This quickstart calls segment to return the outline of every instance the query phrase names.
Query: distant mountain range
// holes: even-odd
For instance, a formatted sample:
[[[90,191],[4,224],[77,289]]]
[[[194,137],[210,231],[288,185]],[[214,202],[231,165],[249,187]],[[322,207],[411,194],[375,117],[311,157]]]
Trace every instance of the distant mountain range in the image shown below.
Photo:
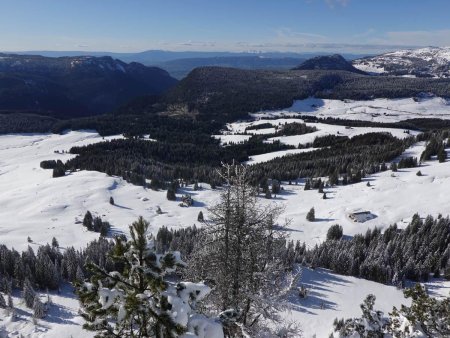
[[[413,96],[423,92],[430,92],[442,96],[450,96],[450,79],[406,79],[401,77],[448,77],[450,48],[427,48],[416,50],[406,50],[350,61],[339,55],[316,56],[307,60],[297,57],[278,54],[236,55],[229,53],[225,56],[214,56],[210,53],[185,53],[149,51],[149,55],[158,56],[160,61],[174,55],[197,55],[198,57],[163,61],[165,66],[181,77],[189,70],[193,69],[179,82],[166,71],[157,67],[149,67],[137,62],[127,63],[109,56],[75,56],[53,57],[30,55],[0,54],[0,113],[34,113],[59,118],[68,118],[94,115],[114,111],[121,114],[159,113],[174,116],[190,116],[205,120],[228,121],[245,116],[249,112],[290,106],[293,100],[312,96],[341,99],[368,99],[376,97],[400,97]],[[376,72],[387,76],[369,76]]]
[[[355,67],[363,71],[376,74],[400,76],[421,77],[450,78],[450,47],[428,47],[418,49],[406,50],[402,50],[375,56],[357,59],[352,62]]]
[[[90,52],[74,51],[41,51],[21,52],[15,54],[30,55],[40,55],[48,57],[52,57],[97,56],[95,57],[107,56],[127,62],[138,62],[148,66],[156,66],[164,69],[170,73],[170,75],[179,79],[184,77],[195,68],[203,66],[214,66],[231,67],[245,69],[290,69],[296,67],[305,60],[315,56],[324,55],[324,53],[318,53],[266,52],[262,53],[252,52],[208,52],[190,51],[186,52],[155,50],[149,50],[137,53]],[[351,60],[368,55],[366,54],[342,54],[346,59]]]
[[[0,54],[0,111],[14,111],[33,112],[58,117],[68,117],[92,115],[108,112],[137,96],[144,95],[159,95],[178,82],[165,71],[155,67],[148,67],[136,62],[128,63],[107,56],[101,57],[82,56],[74,57],[58,57],[58,58],[28,55]]]

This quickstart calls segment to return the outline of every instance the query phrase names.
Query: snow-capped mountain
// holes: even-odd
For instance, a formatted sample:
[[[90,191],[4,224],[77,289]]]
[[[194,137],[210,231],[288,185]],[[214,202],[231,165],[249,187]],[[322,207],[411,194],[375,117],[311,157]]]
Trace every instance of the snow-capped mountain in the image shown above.
[[[426,47],[426,48],[402,50],[365,58],[358,59],[353,61],[353,66],[363,71],[380,74],[400,76],[430,77],[441,78],[450,78],[450,47]]]

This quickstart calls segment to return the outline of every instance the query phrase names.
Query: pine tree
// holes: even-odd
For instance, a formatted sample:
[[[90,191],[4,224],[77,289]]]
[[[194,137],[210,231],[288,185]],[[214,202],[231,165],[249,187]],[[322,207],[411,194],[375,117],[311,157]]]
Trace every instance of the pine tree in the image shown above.
[[[319,193],[324,193],[323,188],[324,190],[324,183],[322,182],[320,182],[318,190]]]
[[[339,175],[338,171],[334,171],[329,177],[329,184],[332,186],[337,185],[339,180]]]
[[[16,316],[16,312],[14,308],[13,299],[10,292],[9,294],[8,292],[7,303],[7,307],[6,309],[9,316],[11,316],[11,318],[15,318]]]
[[[167,191],[167,196],[166,194],[167,200],[174,201],[176,200],[176,197],[175,190],[171,188],[170,187]]]
[[[282,283],[277,283],[284,274],[282,262],[278,260],[277,244],[282,243],[284,248],[284,233],[274,223],[281,211],[277,206],[259,205],[255,188],[249,184],[247,168],[239,165],[224,165],[219,174],[226,183],[218,203],[209,209],[210,217],[199,238],[190,257],[190,268],[187,272],[189,278],[203,280],[214,280],[215,286],[207,305],[219,311],[227,310],[223,314],[224,320],[231,317],[243,325],[248,329],[253,324],[259,323],[259,319],[277,315],[277,306],[282,306],[279,301],[271,301],[279,296],[283,292]],[[229,332],[230,337],[234,335]]]
[[[304,188],[304,190],[311,190],[311,184],[309,180],[306,180]]]
[[[6,301],[4,297],[0,292],[0,308],[6,308],[7,306],[7,305]]]
[[[334,330],[340,335],[337,337],[374,337],[372,338],[384,337],[387,320],[383,317],[383,313],[379,311],[375,311],[374,308],[375,296],[370,294],[366,298],[361,306],[361,309],[363,313],[361,318],[356,318],[344,320],[335,319],[334,324]]]
[[[279,194],[281,189],[280,183],[276,180],[272,180],[272,194]]]
[[[76,280],[80,282],[84,281],[85,279],[85,277],[83,271],[80,266],[80,265],[77,266],[76,275]]]
[[[404,294],[406,298],[411,298],[412,302],[410,307],[402,305],[400,311],[394,307],[393,311],[390,315],[390,320],[391,324],[388,331],[395,337],[399,336],[406,331],[414,333],[423,333],[427,337],[450,337],[450,297],[439,299],[429,296],[424,288],[419,283],[415,287],[405,290]]]
[[[7,300],[8,298],[7,305],[8,309],[13,310],[14,308],[13,300],[11,295],[9,292],[8,295]]]
[[[394,162],[392,162],[390,166],[390,168],[393,172],[397,172],[397,164]]]
[[[315,210],[313,206],[309,211],[306,216],[306,219],[311,222],[315,221]]]
[[[102,237],[106,237],[107,236],[109,231],[111,227],[110,223],[105,221],[102,221],[100,229],[100,234]]]
[[[109,200],[109,202],[111,205],[115,205],[114,198],[111,196]]]
[[[54,236],[52,239],[52,247],[57,248],[59,247],[59,244],[56,238]]]
[[[54,179],[55,178],[65,176],[65,170],[64,166],[58,166],[54,168],[53,167],[53,171],[52,175]]]
[[[34,300],[36,296],[36,294],[28,278],[26,278],[24,284],[22,294],[23,300],[24,298],[25,303],[28,308],[32,308],[33,306]]]
[[[412,288],[404,291],[404,297],[412,299],[411,306],[402,305],[400,310],[394,307],[389,316],[384,316],[382,312],[374,309],[375,296],[368,295],[361,307],[363,313],[361,318],[343,319],[334,321],[335,332],[338,333],[338,337],[346,338],[353,337],[443,337],[450,337],[450,297],[439,299],[428,296],[425,289],[419,284]]]
[[[438,160],[440,163],[445,162],[445,161],[447,158],[447,153],[444,148],[443,145],[438,152],[437,155]]]
[[[204,216],[202,211],[200,211],[198,215],[197,221],[198,220],[200,222],[204,222]]]
[[[46,311],[45,306],[41,301],[39,296],[37,295],[36,295],[33,302],[33,318],[40,319],[45,317]]]
[[[197,337],[195,333],[198,327],[207,328],[216,334],[218,338],[223,337],[221,325],[206,318],[195,316],[195,304],[207,295],[210,290],[205,284],[185,283],[181,282],[176,284],[165,279],[166,275],[178,267],[184,265],[180,258],[179,253],[168,253],[161,255],[157,255],[147,236],[149,224],[141,217],[130,226],[130,242],[125,238],[117,237],[112,253],[112,258],[119,271],[108,272],[98,265],[89,262],[88,267],[92,275],[90,281],[78,284],[77,290],[82,306],[81,314],[86,321],[84,328],[97,332],[97,337],[109,337],[113,336],[134,337],[167,338],[177,337],[184,333],[190,337]],[[196,318],[197,322],[191,322],[191,318]],[[204,338],[212,338],[216,336],[211,335]]]
[[[338,240],[342,238],[343,234],[343,229],[341,225],[335,224],[330,227],[327,233],[327,235],[326,239],[329,240]]]
[[[93,217],[90,211],[87,211],[84,217],[83,222],[83,226],[85,226],[88,230],[92,231],[93,229]]]
[[[102,228],[103,224],[101,217],[95,217],[93,221],[93,231],[98,232],[100,232]]]

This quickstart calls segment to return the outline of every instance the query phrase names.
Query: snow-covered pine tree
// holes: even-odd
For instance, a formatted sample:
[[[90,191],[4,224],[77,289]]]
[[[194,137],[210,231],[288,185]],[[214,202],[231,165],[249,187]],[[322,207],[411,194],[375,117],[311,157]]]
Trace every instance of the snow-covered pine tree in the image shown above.
[[[247,167],[239,165],[224,165],[220,174],[226,183],[218,204],[209,209],[210,216],[198,239],[189,263],[190,268],[186,273],[189,279],[204,280],[212,280],[216,286],[208,299],[208,306],[217,311],[225,311],[222,316],[225,321],[228,317],[246,327],[246,330],[255,329],[265,319],[274,319],[283,303],[281,295],[283,291],[281,279],[284,273],[281,255],[277,251],[281,242],[284,251],[286,242],[281,228],[275,226],[274,222],[282,210],[277,206],[258,203],[256,190],[248,181]],[[231,336],[236,333],[227,332]]]
[[[39,295],[36,295],[34,299],[33,306],[33,318],[40,319],[45,317],[46,311],[45,306],[40,299]]]
[[[82,268],[81,268],[79,264],[77,267],[76,274],[76,280],[80,282],[83,282],[85,278]]]
[[[362,317],[358,318],[335,320],[334,324],[335,332],[331,337],[347,338],[360,337],[378,337],[382,338],[399,337],[407,338],[420,337],[440,337],[438,338],[450,337],[450,297],[437,299],[426,294],[425,289],[419,284],[412,288],[404,291],[405,297],[413,299],[410,307],[402,305],[400,311],[394,307],[392,312],[387,316],[383,316],[382,312],[374,310],[375,296],[369,295],[361,306],[363,313]]]
[[[7,311],[9,315],[13,318],[15,317],[15,311],[12,297],[10,293],[8,293],[7,300]]]
[[[119,271],[108,272],[103,268],[92,263],[88,264],[88,268],[92,274],[90,282],[79,283],[77,290],[82,306],[81,314],[86,321],[85,328],[97,332],[97,337],[135,337],[164,338],[179,337],[186,333],[183,337],[223,338],[222,324],[195,313],[195,304],[206,296],[210,290],[206,285],[184,282],[177,283],[166,281],[166,274],[174,272],[177,267],[185,264],[181,261],[179,253],[156,254],[152,241],[148,240],[147,233],[149,224],[141,217],[130,226],[131,241],[117,236],[111,257]]]
[[[30,279],[25,279],[24,285],[23,287],[22,296],[24,300],[26,305],[28,308],[32,308],[34,303],[34,298],[35,300],[36,293],[33,288],[29,280]]]
[[[410,337],[450,337],[450,297],[443,298],[439,299],[429,296],[424,288],[419,283],[415,287],[405,290],[404,294],[406,298],[411,298],[412,302],[410,307],[402,305],[400,311],[394,307],[393,311],[390,315],[390,326],[388,330],[390,334],[395,337],[404,337],[406,332],[410,332]]]
[[[335,318],[334,325],[334,329],[337,334],[337,337],[345,338],[356,337],[371,337],[375,338],[378,337],[383,338],[387,323],[387,319],[384,317],[382,312],[374,310],[375,296],[371,294],[366,297],[361,307],[363,314],[361,318],[354,318],[345,320],[343,319],[339,320]]]

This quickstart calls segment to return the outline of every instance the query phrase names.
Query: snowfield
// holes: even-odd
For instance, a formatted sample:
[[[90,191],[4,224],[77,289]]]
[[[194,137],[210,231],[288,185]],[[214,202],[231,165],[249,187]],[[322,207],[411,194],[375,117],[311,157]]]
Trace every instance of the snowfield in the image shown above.
[[[253,117],[262,119],[267,116],[274,117],[283,117],[283,115],[312,115],[323,118],[331,117],[336,118],[354,120],[360,120],[378,122],[396,122],[416,118],[433,118],[450,119],[450,100],[438,97],[421,97],[423,98],[383,99],[378,99],[363,101],[343,100],[335,100],[312,98],[295,101],[291,107],[283,110],[269,111],[253,114]]]
[[[416,135],[419,133],[415,131],[408,131],[406,134],[404,129],[386,128],[358,127],[350,127],[326,124],[322,123],[305,123],[309,126],[316,127],[318,130],[314,132],[301,135],[285,136],[281,136],[267,139],[268,142],[275,141],[279,141],[285,144],[297,146],[302,143],[302,145],[313,142],[315,138],[329,135],[346,136],[350,138],[359,135],[370,133],[377,133],[384,132],[392,134],[395,137],[402,139],[412,135]]]
[[[0,309],[0,337],[17,338],[21,337],[40,338],[89,338],[94,337],[94,333],[81,329],[85,319],[78,315],[79,303],[74,294],[72,286],[66,285],[62,288],[61,293],[53,292],[49,293],[52,303],[46,317],[37,321],[37,325],[33,324],[32,317],[33,311],[25,306],[23,299],[20,297],[20,293],[16,292],[13,296],[14,307],[16,308],[16,318],[12,319],[5,309]],[[41,299],[44,303],[47,299],[46,293],[40,293]]]
[[[305,191],[303,181],[296,185],[284,185],[284,191],[275,198],[286,206],[283,216],[290,221],[289,228],[291,238],[304,241],[311,246],[325,240],[327,231],[332,224],[341,224],[345,235],[354,235],[360,233],[365,233],[367,229],[376,227],[383,228],[395,223],[401,228],[407,225],[415,212],[424,217],[429,214],[436,216],[441,213],[445,216],[450,215],[450,197],[448,193],[450,186],[450,162],[439,163],[435,160],[426,163],[418,168],[400,169],[395,174],[390,170],[372,175],[363,179],[361,183],[323,189],[327,195],[327,199],[323,200],[322,195],[315,190]],[[360,224],[349,219],[349,214],[356,211],[369,211],[377,217]],[[424,143],[419,143],[406,151],[405,156],[419,157],[424,148]],[[311,207],[315,207],[316,221],[310,222],[306,220],[306,215]],[[423,176],[416,176],[418,170],[422,172]],[[366,185],[370,181],[370,188]]]
[[[201,210],[208,219],[207,207],[218,200],[220,189],[213,190],[205,183],[200,191],[193,191],[191,186],[180,190],[179,198],[182,192],[191,193],[195,201],[194,206],[186,208],[166,199],[166,191],[154,191],[129,184],[120,178],[93,171],[83,171],[71,173],[64,177],[52,178],[52,171],[39,168],[42,160],[58,159],[65,161],[73,156],[66,152],[73,146],[100,142],[104,139],[92,130],[59,134],[0,135],[0,236],[0,243],[21,251],[31,245],[36,252],[38,246],[51,242],[53,236],[57,238],[63,251],[68,246],[81,247],[99,235],[85,230],[81,223],[87,209],[111,223],[113,233],[128,233],[128,225],[141,215],[151,223],[154,234],[162,226],[181,228],[197,223],[197,215]],[[304,241],[309,247],[323,241],[330,226],[337,223],[343,226],[344,235],[351,236],[376,226],[384,228],[396,222],[399,227],[406,226],[412,215],[417,212],[423,217],[427,215],[450,214],[450,161],[439,163],[435,160],[423,164],[420,168],[402,169],[395,173],[388,171],[365,178],[361,183],[324,189],[328,198],[324,200],[316,190],[304,191],[304,180],[283,185],[284,190],[271,200],[260,198],[262,204],[278,203],[285,208],[278,222],[288,221],[287,231],[292,239]],[[376,307],[384,311],[390,311],[394,305],[407,304],[401,291],[392,287],[352,277],[342,276],[320,269],[314,270],[305,269],[301,283],[310,289],[310,296],[302,301],[293,293],[289,299],[293,306],[285,317],[296,321],[302,326],[305,337],[328,337],[335,317],[360,316],[359,305],[369,292],[377,295]],[[18,293],[14,295],[14,303],[18,310],[19,318],[12,322],[0,309],[0,336],[15,337],[92,337],[91,333],[81,330],[82,320],[77,314],[78,302],[67,285],[60,294],[52,293],[53,306],[47,318],[40,320],[37,326],[32,323],[29,310],[24,307]],[[317,123],[312,123],[319,129],[318,133],[354,136],[381,128],[348,128]],[[251,164],[314,149],[296,149],[254,156],[247,163]],[[372,212],[377,217],[364,223],[355,223],[348,217],[351,212],[365,210]],[[435,280],[429,283],[433,291],[444,296],[450,291],[450,282]],[[280,141],[290,144],[311,142],[313,133],[299,136],[279,137]],[[419,143],[407,150],[403,156],[419,157],[424,148],[424,143]],[[311,206],[316,209],[316,221],[308,222],[305,217]],[[231,124],[231,131],[238,133],[250,122]],[[409,136],[400,129],[382,129],[399,137]],[[115,199],[115,205],[108,204],[111,196]],[[158,206],[162,209],[163,215],[155,213]],[[419,177],[415,174],[419,169],[424,175]],[[33,243],[26,242],[29,235]],[[281,120],[273,124],[288,122]]]
[[[301,299],[293,291],[289,298],[292,305],[291,311],[286,311],[286,319],[301,323],[304,338],[327,338],[333,331],[333,322],[335,318],[342,318],[361,317],[360,305],[369,293],[376,295],[375,309],[382,311],[386,314],[392,311],[393,306],[399,308],[401,304],[409,306],[411,304],[410,299],[405,299],[402,291],[397,288],[358,278],[336,274],[324,269],[303,269],[301,284],[311,291],[306,299]],[[430,290],[436,290],[433,296],[447,296],[450,291],[450,283],[439,279],[426,284]]]
[[[52,170],[40,169],[40,162],[44,160],[58,159],[65,161],[75,155],[64,153],[55,153],[55,151],[68,151],[70,147],[104,141],[96,132],[87,132],[70,132],[63,135],[10,135],[0,136],[0,214],[0,242],[19,251],[26,249],[29,244],[27,240],[28,235],[33,241],[32,247],[52,242],[52,237],[56,237],[62,247],[73,246],[79,249],[99,235],[86,231],[80,223],[88,210],[110,222],[114,232],[128,233],[128,226],[141,215],[151,222],[153,231],[157,232],[159,226],[179,227],[193,225],[197,219],[198,212],[205,207],[204,201],[210,201],[218,194],[206,188],[195,192],[186,188],[198,202],[189,208],[178,207],[179,202],[171,202],[166,199],[166,191],[153,191],[129,184],[120,178],[93,171],[83,171],[70,174],[64,177],[52,178]],[[156,209],[160,205],[163,215],[156,215]],[[116,205],[109,205],[109,199],[112,195]]]
[[[314,151],[319,149],[321,148],[314,148],[310,147],[312,148],[296,149],[291,149],[279,151],[258,155],[249,156],[249,160],[245,162],[245,164],[250,165],[263,162],[266,162],[276,158],[297,154],[301,153]]]

